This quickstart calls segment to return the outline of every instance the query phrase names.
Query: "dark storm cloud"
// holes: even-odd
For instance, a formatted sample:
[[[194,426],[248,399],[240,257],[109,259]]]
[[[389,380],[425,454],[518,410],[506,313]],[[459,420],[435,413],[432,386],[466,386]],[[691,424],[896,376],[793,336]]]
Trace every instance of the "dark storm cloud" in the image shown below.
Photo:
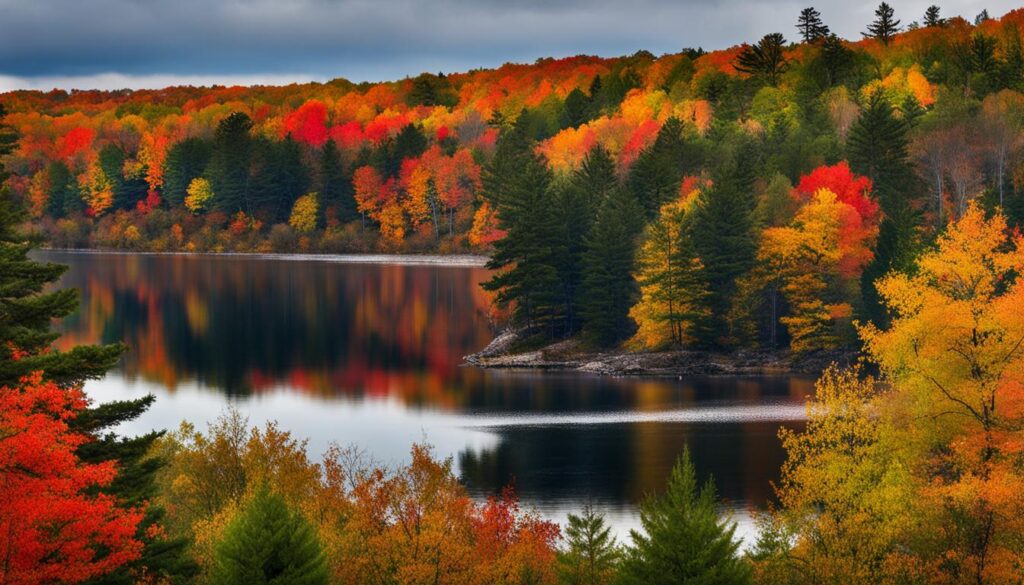
[[[646,49],[656,53],[676,51],[685,46],[726,47],[778,29],[793,38],[795,15],[810,0],[435,0],[0,0],[0,87],[82,84],[124,83],[135,86],[181,80],[227,79],[276,82],[289,79],[326,79],[341,76],[356,80],[390,79],[424,71],[452,71],[516,61],[529,61],[541,56],[580,54],[618,55]],[[871,16],[873,3],[830,0],[815,3],[834,31],[855,38]],[[972,16],[985,7],[997,15],[1013,6],[1009,1],[964,0],[943,6],[946,13]],[[905,23],[919,16],[929,2],[893,3]]]

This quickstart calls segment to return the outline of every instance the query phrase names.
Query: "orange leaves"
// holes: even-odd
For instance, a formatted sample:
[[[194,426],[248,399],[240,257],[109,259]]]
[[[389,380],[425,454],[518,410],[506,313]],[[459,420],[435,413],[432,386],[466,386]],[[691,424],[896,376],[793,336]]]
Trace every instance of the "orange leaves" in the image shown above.
[[[78,127],[70,130],[63,136],[57,140],[56,147],[58,156],[65,161],[69,161],[90,147],[95,137],[95,131],[90,128],[82,127]]]
[[[110,484],[116,474],[112,464],[82,464],[74,451],[88,439],[70,431],[67,423],[86,407],[86,398],[79,388],[64,389],[43,380],[37,372],[13,388],[0,387],[0,559],[0,582],[15,585],[32,585],[51,582],[77,583],[105,573],[139,557],[142,544],[134,540],[136,527],[142,518],[141,512],[120,510],[110,496],[90,495],[90,490]],[[99,555],[96,550],[106,550],[107,554]]]

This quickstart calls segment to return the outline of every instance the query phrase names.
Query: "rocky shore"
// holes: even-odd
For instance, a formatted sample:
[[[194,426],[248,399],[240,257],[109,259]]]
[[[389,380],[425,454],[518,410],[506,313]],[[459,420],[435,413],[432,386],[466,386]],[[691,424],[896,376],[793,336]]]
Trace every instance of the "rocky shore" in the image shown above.
[[[521,350],[522,340],[516,331],[508,331],[499,335],[485,348],[464,358],[465,364],[487,368],[526,368],[579,371],[607,375],[670,376],[738,376],[751,375],[818,374],[833,363],[848,364],[856,360],[857,353],[848,351],[818,352],[795,354],[787,350],[740,350],[728,353],[686,350],[650,351],[635,352],[622,349],[595,351],[588,349],[577,339],[563,340],[537,349]]]

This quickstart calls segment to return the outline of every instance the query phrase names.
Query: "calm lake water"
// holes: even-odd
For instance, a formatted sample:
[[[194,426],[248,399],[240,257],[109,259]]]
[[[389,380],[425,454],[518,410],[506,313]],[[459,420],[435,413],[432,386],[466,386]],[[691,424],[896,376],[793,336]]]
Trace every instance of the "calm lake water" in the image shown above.
[[[233,404],[256,425],[272,419],[298,437],[307,438],[314,458],[331,442],[357,445],[378,461],[396,464],[406,459],[410,443],[426,440],[440,455],[454,457],[459,474],[473,495],[483,497],[512,482],[523,501],[556,521],[590,501],[605,512],[621,534],[636,524],[636,504],[647,494],[661,489],[674,460],[688,444],[700,474],[711,474],[744,532],[749,532],[748,509],[766,504],[784,456],[776,433],[781,425],[800,427],[804,400],[814,387],[805,377],[677,379],[614,378],[568,372],[492,371],[462,366],[462,357],[485,346],[502,323],[489,311],[489,299],[477,285],[489,275],[482,267],[377,264],[230,256],[166,256],[45,251],[36,257],[71,265],[61,284],[82,290],[82,310],[64,322],[62,344],[124,341],[131,348],[116,370],[86,388],[98,402],[156,394],[157,404],[142,418],[120,429],[127,433],[175,427],[184,419],[202,426]]]

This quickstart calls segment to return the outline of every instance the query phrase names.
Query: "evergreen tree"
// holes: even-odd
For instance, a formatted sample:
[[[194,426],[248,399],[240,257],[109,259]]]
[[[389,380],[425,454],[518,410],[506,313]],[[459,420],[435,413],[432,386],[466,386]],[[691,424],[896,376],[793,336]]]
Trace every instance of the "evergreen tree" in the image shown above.
[[[604,517],[594,510],[592,506],[586,505],[581,516],[569,514],[565,534],[567,548],[558,554],[558,563],[560,582],[564,585],[604,585],[613,582],[619,557],[619,551],[610,527],[606,525]]]
[[[582,281],[584,274],[583,257],[586,246],[585,238],[591,231],[597,211],[612,191],[618,188],[614,162],[608,152],[602,146],[596,146],[584,158],[579,168],[574,171],[567,184],[560,186],[556,191],[558,223],[561,227],[561,237],[556,249],[555,267],[563,286],[563,294],[566,304],[566,332],[574,332],[579,329],[580,321],[578,306],[583,288]]]
[[[250,187],[250,169],[254,152],[254,141],[250,133],[253,123],[249,116],[241,112],[235,112],[220,121],[216,130],[210,160],[204,174],[216,195],[214,203],[215,207],[226,212],[231,213],[241,210],[251,215],[254,210]]]
[[[653,144],[642,151],[631,167],[627,182],[629,188],[649,219],[657,215],[662,205],[678,196],[681,182],[684,176],[696,172],[702,162],[703,155],[694,135],[686,129],[678,118],[670,117],[662,126]]]
[[[3,121],[7,114],[6,107],[0,102],[0,185],[4,184],[9,176],[2,163],[3,158],[13,150],[19,138],[17,131],[9,124]]]
[[[402,161],[408,158],[414,158],[418,157],[424,153],[428,146],[428,140],[419,126],[412,124],[405,125],[394,140],[394,151],[392,156],[393,164],[393,174],[398,172],[401,166]]]
[[[685,449],[683,454],[673,468],[664,494],[659,497],[651,497],[640,506],[640,518],[643,532],[631,530],[632,545],[626,550],[620,571],[623,584],[664,585],[686,583],[724,585],[739,585],[752,583],[750,566],[738,555],[740,543],[735,537],[736,524],[720,518],[717,509],[718,504],[714,483],[710,478],[703,487],[698,488],[695,469],[690,458],[689,449]]]
[[[862,34],[866,37],[878,40],[887,46],[895,34],[900,31],[900,20],[894,18],[894,9],[885,2],[881,2],[875,11],[876,18],[868,27],[868,31]]]
[[[804,42],[812,42],[827,37],[830,33],[829,27],[825,25],[821,19],[821,14],[814,7],[808,7],[802,10],[798,19],[797,28]]]
[[[353,191],[350,176],[346,172],[341,159],[341,154],[334,139],[330,138],[326,142],[321,150],[319,162],[319,173],[317,177],[317,189],[325,207],[335,205],[338,220],[346,221],[356,218],[357,214]]]
[[[561,217],[553,205],[552,174],[543,157],[534,152],[521,125],[517,125],[501,137],[494,156],[484,172],[484,195],[495,208],[501,229],[505,230],[506,236],[495,243],[495,250],[486,267],[499,272],[482,286],[487,290],[497,292],[496,302],[501,305],[515,304],[512,322],[552,337],[559,333],[567,333],[563,328],[566,310],[565,290],[556,267],[563,253],[560,249],[562,227],[560,223]]]
[[[268,210],[272,219],[278,222],[286,222],[296,200],[309,191],[310,183],[309,172],[304,162],[301,146],[289,135],[278,142],[260,140],[257,144],[256,153],[251,182],[250,197],[253,207]],[[214,185],[215,200],[221,195]]]
[[[112,209],[133,209],[137,202],[143,200],[146,196],[148,185],[141,176],[130,178],[124,176],[124,167],[126,159],[126,154],[120,147],[113,144],[107,144],[100,151],[98,157],[100,167],[112,186],[113,196]]]
[[[225,529],[222,539],[216,546],[210,582],[215,585],[327,585],[329,576],[326,558],[314,529],[300,513],[290,510],[281,496],[272,493],[264,483],[255,492],[251,499]]]
[[[702,262],[710,293],[708,299],[711,316],[711,325],[708,338],[699,340],[702,345],[722,345],[728,342],[727,317],[736,287],[737,280],[749,271],[754,264],[757,247],[753,227],[754,200],[748,165],[752,162],[748,159],[737,165],[728,165],[716,175],[713,186],[702,192],[693,221],[693,241],[698,255]]]
[[[637,286],[632,274],[636,249],[637,235],[642,228],[643,212],[630,191],[621,188],[613,191],[605,200],[599,209],[595,223],[585,238],[585,248],[582,259],[583,289],[580,304],[584,334],[592,342],[602,346],[610,345],[628,336],[632,328],[629,312],[637,295]]]
[[[575,88],[564,99],[561,124],[561,128],[577,128],[591,119],[588,114],[589,106],[589,100],[582,90]]]
[[[771,86],[777,85],[780,77],[787,67],[787,62],[783,53],[786,41],[782,33],[772,33],[764,36],[757,44],[745,46],[741,52],[737,55],[735,65],[736,70],[742,72],[761,77]]]
[[[46,208],[46,214],[54,218],[59,218],[82,210],[82,200],[73,175],[63,161],[53,161],[47,167],[47,175],[49,186]]]
[[[124,345],[77,346],[67,352],[54,349],[51,344],[59,335],[50,331],[51,322],[71,314],[79,304],[78,290],[72,289],[45,290],[66,270],[66,266],[32,261],[26,255],[34,244],[20,235],[16,227],[25,217],[14,205],[8,190],[0,190],[0,341],[0,386],[9,386],[30,372],[42,371],[44,378],[68,387],[79,385],[87,380],[100,378],[115,364],[124,350]],[[151,433],[133,438],[119,437],[109,431],[120,424],[137,418],[151,406],[154,397],[148,396],[141,399],[100,404],[84,411],[70,423],[73,430],[93,438],[78,449],[78,457],[86,463],[113,461],[119,471],[114,481],[103,490],[124,506],[144,508],[145,516],[138,528],[138,538],[144,545],[140,558],[90,582],[115,585],[135,583],[140,573],[177,583],[194,575],[198,567],[186,556],[187,540],[164,539],[155,528],[163,519],[164,510],[149,504],[157,495],[153,477],[164,462],[147,457],[150,445],[163,433]]]
[[[917,232],[920,220],[914,204],[919,187],[908,157],[908,126],[904,119],[895,116],[893,107],[880,92],[875,92],[861,115],[851,128],[847,145],[851,170],[872,180],[874,194],[883,213],[878,240],[873,260],[865,269],[862,276],[862,293],[867,316],[877,323],[883,324],[885,317],[873,282],[891,270],[908,268],[917,250]]]
[[[936,5],[930,5],[926,10],[923,21],[925,27],[941,27],[946,24],[946,20],[940,16],[940,8]]]
[[[163,196],[170,206],[182,206],[185,199],[188,187],[192,180],[202,176],[210,160],[211,154],[211,144],[207,141],[197,137],[190,137],[174,144],[168,149],[164,164],[164,181],[162,191]]]

